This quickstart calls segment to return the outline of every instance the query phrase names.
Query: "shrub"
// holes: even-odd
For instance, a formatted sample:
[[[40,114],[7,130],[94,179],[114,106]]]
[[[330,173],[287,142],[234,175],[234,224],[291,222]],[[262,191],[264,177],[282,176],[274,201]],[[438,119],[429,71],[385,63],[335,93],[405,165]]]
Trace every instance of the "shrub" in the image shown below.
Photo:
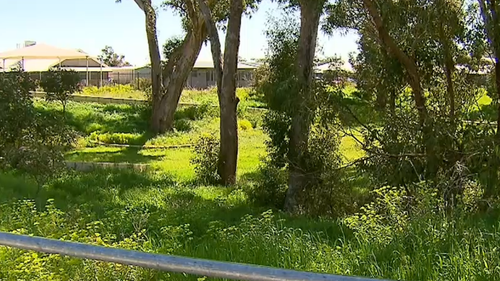
[[[134,88],[140,91],[143,91],[148,93],[152,91],[152,83],[151,79],[143,78],[139,78],[136,83],[135,82]]]
[[[286,193],[288,186],[287,184],[288,176],[286,169],[281,169],[265,161],[259,168],[257,184],[248,188],[246,191],[250,200],[255,204],[265,206],[271,206],[279,209],[284,205]]]
[[[94,142],[98,142],[108,144],[135,144],[137,145],[142,144],[143,136],[139,134],[123,133],[106,133],[102,134],[95,132],[93,132],[89,137],[90,140]]]
[[[102,124],[93,122],[95,123],[90,123],[85,129],[85,133],[90,134],[92,133],[101,131],[104,127]]]
[[[174,123],[174,127],[176,131],[183,132],[187,132],[191,130],[192,128],[191,123],[188,121],[184,119],[179,119],[181,120],[176,120]]]
[[[175,115],[175,119],[181,119],[200,120],[209,117],[213,117],[217,116],[217,108],[213,106],[208,102],[204,102],[199,105],[186,107],[176,111]]]
[[[361,208],[361,212],[351,216],[345,219],[345,224],[355,231],[365,239],[372,242],[377,241],[383,243],[388,243],[395,232],[400,232],[406,229],[408,222],[408,209],[405,208],[407,201],[407,193],[399,188],[388,187],[384,187],[373,191],[375,197],[374,201]]]
[[[51,177],[58,174],[65,166],[64,161],[64,152],[70,148],[75,138],[73,132],[69,130],[60,114],[42,114],[36,111],[31,99],[30,92],[34,90],[35,85],[26,73],[20,72],[12,72],[5,75],[0,75],[0,137],[0,168],[11,168],[26,172],[36,180],[39,188]]]
[[[220,182],[220,177],[218,173],[218,160],[220,148],[218,138],[213,135],[207,134],[203,134],[195,143],[193,157],[190,162],[196,167],[194,167],[197,179],[201,182],[205,184],[215,184]]]
[[[253,126],[251,122],[245,119],[241,120],[238,121],[238,126],[241,130],[245,131],[253,129]]]
[[[45,74],[40,82],[40,86],[45,90],[46,94],[46,99],[50,101],[54,101],[55,100],[61,102],[63,108],[63,112],[65,112],[67,103],[71,95],[80,90],[80,78],[78,73],[74,71],[66,70],[58,68],[51,68],[48,73]]]
[[[265,114],[264,111],[259,111],[254,110],[250,111],[246,111],[248,112],[244,115],[243,114],[243,118],[249,121],[254,129],[258,128],[262,126],[263,116]]]
[[[147,98],[146,92],[140,91],[136,89],[131,85],[123,85],[119,84],[117,85],[98,87],[92,86],[83,88],[81,92],[82,95],[93,96],[102,96],[122,98],[128,98],[143,99]]]
[[[139,251],[152,251],[151,243],[147,241],[144,228],[130,235],[117,235],[109,232],[109,225],[115,225],[114,221],[101,221],[91,219],[91,213],[83,206],[72,208],[65,212],[57,208],[54,200],[49,199],[43,208],[37,208],[35,202],[26,200],[7,205],[0,205],[1,214],[11,214],[8,220],[4,220],[0,227],[2,230],[12,232],[17,234],[32,235],[102,246],[108,246]],[[124,266],[116,264],[93,261],[84,261],[60,256],[13,249],[1,248],[0,253],[0,278],[7,280],[90,280],[94,279],[105,280],[151,280],[147,270],[141,268]]]

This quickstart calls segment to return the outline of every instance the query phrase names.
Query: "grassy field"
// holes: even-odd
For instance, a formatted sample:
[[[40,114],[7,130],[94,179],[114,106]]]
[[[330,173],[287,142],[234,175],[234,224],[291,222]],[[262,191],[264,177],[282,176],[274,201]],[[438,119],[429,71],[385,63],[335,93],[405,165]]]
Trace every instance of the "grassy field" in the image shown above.
[[[190,144],[202,134],[219,134],[217,114],[206,108],[184,108],[176,114],[175,132],[152,138],[147,129],[147,108],[134,106],[69,103],[67,107],[67,121],[80,135],[78,146],[67,154],[67,159],[74,161],[147,163],[153,168],[143,173],[121,170],[98,170],[88,173],[68,171],[46,184],[37,195],[37,185],[25,175],[13,171],[0,173],[0,231],[4,231],[158,253],[271,266],[299,270],[402,280],[500,280],[500,256],[497,251],[500,240],[499,215],[495,213],[479,216],[457,213],[451,221],[444,213],[428,211],[437,204],[424,200],[410,220],[405,208],[394,203],[399,195],[388,192],[359,215],[353,215],[344,219],[291,217],[279,211],[253,203],[248,192],[257,184],[259,162],[266,154],[265,146],[266,134],[261,130],[259,113],[241,110],[239,118],[249,120],[253,127],[240,126],[239,184],[230,188],[200,185],[196,180],[190,161],[192,149],[154,149],[100,147],[97,142],[148,145]],[[0,280],[201,280],[197,277],[156,271],[16,250],[0,247]],[[364,155],[353,138],[343,137],[341,147],[346,163]],[[348,171],[349,180],[361,189],[370,183],[354,168]],[[58,110],[60,105],[37,101],[36,108],[43,113]],[[377,216],[372,210],[388,210],[385,217]]]
[[[36,185],[21,175],[13,173],[0,173],[0,230],[47,237],[150,252],[255,264],[318,272],[388,278],[395,280],[499,280],[499,256],[495,249],[500,241],[500,228],[495,217],[460,220],[451,225],[438,214],[409,222],[399,230],[390,223],[376,230],[351,229],[344,221],[289,217],[279,212],[255,206],[249,203],[245,191],[249,182],[230,189],[210,186],[194,186],[190,181],[176,180],[166,175],[133,173],[124,171],[96,171],[92,173],[69,173],[46,185],[41,193],[35,196]],[[0,248],[0,280],[199,280],[195,277],[164,273],[136,268]]]
[[[105,86],[100,88],[96,87],[85,87],[78,94],[87,96],[117,98],[125,98],[146,100],[147,96],[146,92],[137,89],[130,85],[116,85],[112,86]],[[218,103],[216,88],[211,88],[204,90],[191,90],[187,89],[182,92],[180,103],[186,103],[206,104],[217,105]],[[237,88],[237,95],[242,105],[246,107],[254,107],[261,108],[265,107],[265,103],[262,101],[262,97],[256,96],[256,94],[251,88]]]

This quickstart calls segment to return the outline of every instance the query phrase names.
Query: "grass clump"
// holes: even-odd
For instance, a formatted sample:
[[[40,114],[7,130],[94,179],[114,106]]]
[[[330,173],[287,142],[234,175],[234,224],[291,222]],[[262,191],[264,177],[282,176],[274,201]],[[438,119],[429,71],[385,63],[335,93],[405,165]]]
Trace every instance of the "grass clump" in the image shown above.
[[[93,132],[89,137],[89,141],[99,144],[99,143],[110,144],[121,144],[136,145],[140,145],[144,143],[144,136],[140,134],[122,133],[110,133],[98,134],[97,132]]]
[[[238,125],[239,129],[245,131],[253,129],[253,126],[251,122],[245,119],[238,121]]]
[[[147,95],[145,91],[139,90],[135,88],[131,85],[124,85],[118,84],[116,85],[99,87],[93,86],[86,87],[82,89],[82,90],[79,94],[87,96],[104,97],[118,98],[141,99],[147,99]]]

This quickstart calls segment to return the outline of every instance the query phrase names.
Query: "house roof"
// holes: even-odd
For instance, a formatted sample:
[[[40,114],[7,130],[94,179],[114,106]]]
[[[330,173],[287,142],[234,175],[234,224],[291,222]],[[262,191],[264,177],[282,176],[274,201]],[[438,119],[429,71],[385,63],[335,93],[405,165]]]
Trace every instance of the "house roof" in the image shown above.
[[[44,44],[38,44],[26,47],[18,49],[7,51],[0,54],[0,60],[5,59],[59,59],[76,59],[87,58],[92,57],[87,54],[76,50],[68,49],[64,49]]]
[[[207,61],[197,60],[194,65],[192,69],[214,69],[214,65],[212,61]],[[238,64],[238,69],[243,69],[252,70],[258,68],[258,65],[252,63],[240,62]],[[135,70],[146,69],[151,69],[150,65],[145,65],[147,66],[136,67],[134,68]],[[113,70],[119,72],[121,68],[117,68]]]
[[[58,64],[60,60],[58,59],[28,59],[24,60],[24,71],[29,72],[35,72],[46,71],[52,67]],[[13,68],[17,65],[20,65],[21,61],[20,59],[9,59],[7,60],[6,61],[6,69],[8,70]]]
[[[42,72],[47,71],[51,68],[58,65],[60,63],[64,63],[64,60],[56,59],[24,59],[24,65],[23,69],[27,72]],[[11,70],[22,63],[22,60],[18,59],[5,59],[5,70]],[[82,71],[86,71],[87,69],[86,67],[78,66],[64,66],[61,68],[66,69],[73,70],[78,72]],[[108,72],[113,70],[103,65],[103,70]],[[100,69],[100,67],[89,67],[89,70],[95,71],[95,69]],[[0,61],[0,68],[1,70],[4,62]]]
[[[213,69],[214,67],[214,65],[212,61],[196,61],[195,65],[192,67],[195,69]],[[253,65],[247,63],[239,62],[238,65],[238,69],[256,69],[257,67]]]

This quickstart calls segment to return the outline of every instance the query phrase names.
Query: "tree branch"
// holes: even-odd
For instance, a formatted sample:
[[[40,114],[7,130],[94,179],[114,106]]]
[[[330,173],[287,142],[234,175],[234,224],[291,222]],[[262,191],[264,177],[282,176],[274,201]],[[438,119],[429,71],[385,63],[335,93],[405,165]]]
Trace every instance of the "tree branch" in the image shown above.
[[[146,9],[144,1],[149,1],[150,3],[150,0],[134,0],[138,7],[144,12],[146,12]]]
[[[210,38],[212,56],[214,65],[217,83],[217,86],[219,97],[221,93],[220,91],[222,87],[222,77],[223,73],[222,64],[221,46],[219,37],[217,29],[211,13],[210,9],[205,1],[206,0],[197,0],[206,25],[207,32]]]

